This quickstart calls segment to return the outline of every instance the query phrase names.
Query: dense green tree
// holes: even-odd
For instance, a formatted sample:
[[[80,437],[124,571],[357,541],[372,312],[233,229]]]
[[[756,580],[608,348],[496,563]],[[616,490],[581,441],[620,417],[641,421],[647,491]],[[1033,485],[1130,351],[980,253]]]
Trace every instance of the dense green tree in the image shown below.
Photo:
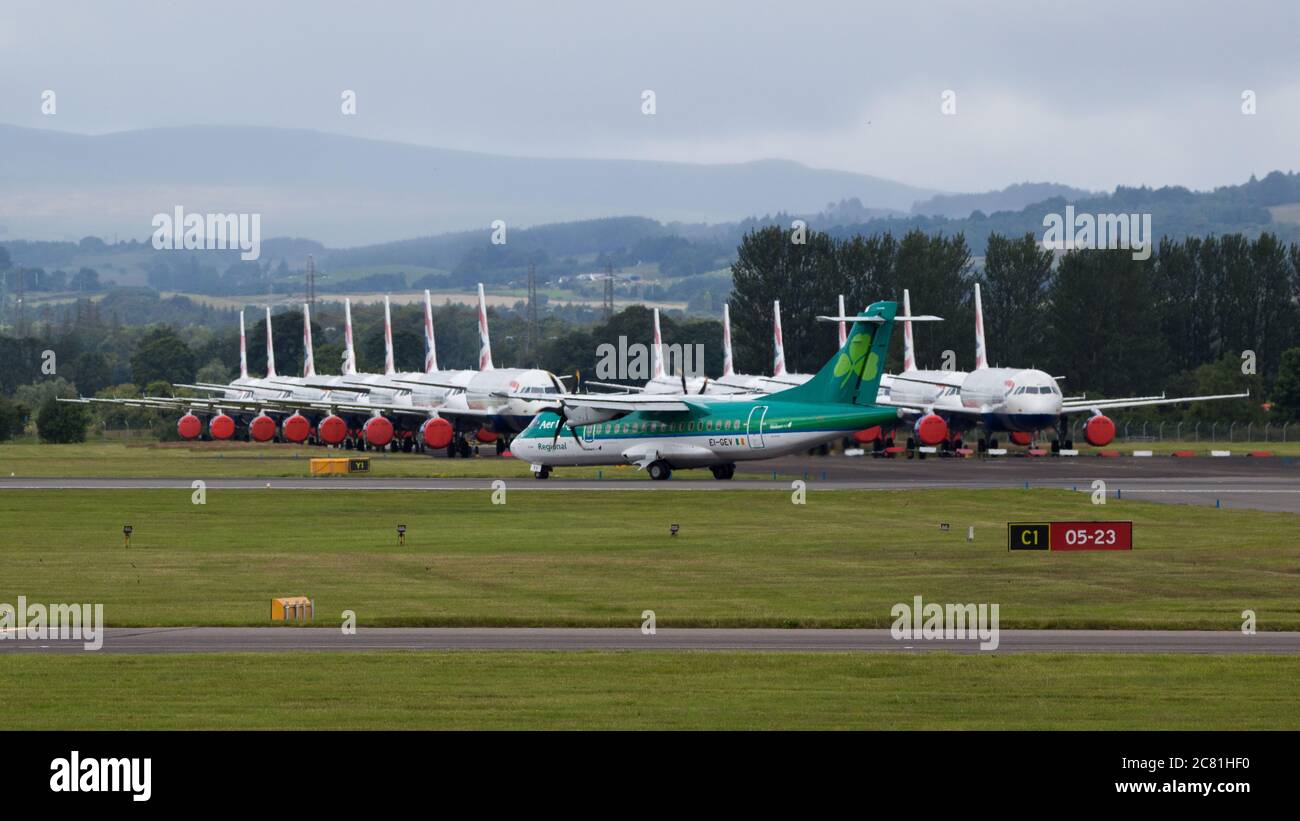
[[[28,413],[27,407],[0,395],[0,441],[6,441],[20,434],[23,428],[23,422]]]
[[[196,372],[196,382],[202,383],[225,384],[233,380],[234,376],[234,371],[226,366],[221,360],[215,359],[210,361]]]
[[[1278,374],[1273,387],[1272,410],[1278,422],[1300,422],[1300,347],[1287,349],[1282,355]]]
[[[903,288],[909,289],[913,312],[941,316],[944,322],[918,326],[914,335],[918,367],[941,367],[944,350],[954,351],[959,369],[973,367],[974,346],[971,268],[971,253],[962,234],[946,237],[941,234],[929,235],[917,230],[908,232],[899,243],[892,273],[893,280],[875,298],[901,301]],[[893,350],[900,351],[902,345],[890,345]]]
[[[835,241],[825,233],[809,231],[802,242],[797,242],[793,232],[776,227],[767,227],[747,234],[738,250],[738,258],[732,267],[733,290],[731,302],[731,313],[736,370],[750,373],[771,373],[773,365],[773,302],[780,299],[786,369],[791,372],[806,371],[817,368],[834,347],[834,330],[816,323],[815,316],[834,312],[837,294],[849,292],[847,273],[838,264]]]
[[[1165,374],[1164,348],[1152,266],[1141,260],[1134,260],[1129,249],[1072,251],[1063,256],[1048,292],[1049,335],[1045,359],[1014,364],[1050,368],[1050,373],[1067,377],[1066,391],[1116,396],[1151,390]]]
[[[71,370],[72,378],[80,395],[91,396],[113,383],[113,369],[108,357],[104,354],[96,350],[81,352],[73,361]]]
[[[43,443],[62,444],[85,442],[86,432],[88,421],[84,406],[72,403],[59,402],[52,399],[41,406],[37,414],[36,421],[39,438]]]
[[[137,385],[161,380],[169,383],[192,382],[196,370],[193,352],[180,336],[170,326],[159,326],[150,330],[141,338],[131,359],[132,378]]]
[[[76,387],[63,376],[53,376],[38,379],[27,385],[20,386],[15,393],[17,401],[29,408],[41,408],[49,401],[55,398],[74,398],[79,395]]]
[[[1048,333],[1048,316],[1046,311],[1047,289],[1052,275],[1054,258],[1053,252],[1043,247],[1031,233],[1014,240],[993,233],[988,240],[985,263],[981,276],[986,341],[993,346],[992,353],[996,360],[1009,363],[1023,363],[1042,357]]]

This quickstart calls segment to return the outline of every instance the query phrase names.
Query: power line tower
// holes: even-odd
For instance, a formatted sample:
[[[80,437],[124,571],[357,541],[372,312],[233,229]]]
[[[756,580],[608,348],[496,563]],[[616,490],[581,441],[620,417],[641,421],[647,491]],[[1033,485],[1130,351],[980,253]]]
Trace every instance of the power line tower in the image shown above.
[[[612,319],[614,311],[614,280],[611,263],[606,265],[606,275],[604,279],[604,302],[603,306],[606,320]]]
[[[534,364],[537,350],[539,346],[539,330],[535,264],[530,263],[528,274],[527,332],[526,339],[526,360],[530,365]]]

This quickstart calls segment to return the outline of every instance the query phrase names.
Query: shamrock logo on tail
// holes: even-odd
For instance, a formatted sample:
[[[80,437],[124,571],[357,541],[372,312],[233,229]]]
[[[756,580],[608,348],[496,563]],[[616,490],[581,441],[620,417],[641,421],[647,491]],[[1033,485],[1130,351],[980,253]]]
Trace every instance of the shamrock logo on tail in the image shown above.
[[[879,369],[879,358],[877,354],[870,351],[873,335],[869,332],[856,334],[850,338],[846,353],[842,351],[837,358],[834,369],[834,376],[841,379],[839,387],[843,388],[853,376],[857,375],[866,380],[874,379]]]

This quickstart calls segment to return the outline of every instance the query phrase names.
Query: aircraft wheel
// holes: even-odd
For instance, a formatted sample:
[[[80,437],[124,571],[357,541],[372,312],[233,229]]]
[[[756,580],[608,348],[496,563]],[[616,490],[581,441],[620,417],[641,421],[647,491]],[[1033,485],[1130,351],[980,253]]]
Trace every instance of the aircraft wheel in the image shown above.
[[[504,437],[499,437],[496,441],[496,455],[501,456],[505,453],[506,445]]]
[[[709,467],[715,479],[720,480],[728,480],[733,479],[736,465],[732,464],[727,464],[723,465],[716,465]]]
[[[551,468],[548,466],[544,466],[533,474],[537,480],[544,480],[549,478],[551,473]]]
[[[473,451],[467,439],[462,438],[459,443],[459,455],[463,458],[470,458]]]
[[[648,467],[648,472],[652,480],[666,480],[670,478],[672,471],[670,466],[662,460],[659,460],[651,463]]]

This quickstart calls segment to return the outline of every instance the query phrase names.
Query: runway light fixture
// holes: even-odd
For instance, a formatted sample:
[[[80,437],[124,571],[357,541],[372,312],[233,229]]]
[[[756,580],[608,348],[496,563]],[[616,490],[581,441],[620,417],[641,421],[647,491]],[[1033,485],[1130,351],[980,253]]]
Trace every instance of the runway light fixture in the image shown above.
[[[399,546],[404,546],[405,542],[405,535],[408,527],[404,524],[398,524],[396,528],[399,538]]]
[[[940,531],[945,533],[950,531],[950,524],[946,522],[942,522],[939,526]]]
[[[124,546],[129,549],[130,546],[130,541],[133,528],[130,524],[124,524],[123,528],[124,540]]]
[[[670,535],[674,537],[676,536],[680,528],[678,524],[675,523],[670,525]]]

